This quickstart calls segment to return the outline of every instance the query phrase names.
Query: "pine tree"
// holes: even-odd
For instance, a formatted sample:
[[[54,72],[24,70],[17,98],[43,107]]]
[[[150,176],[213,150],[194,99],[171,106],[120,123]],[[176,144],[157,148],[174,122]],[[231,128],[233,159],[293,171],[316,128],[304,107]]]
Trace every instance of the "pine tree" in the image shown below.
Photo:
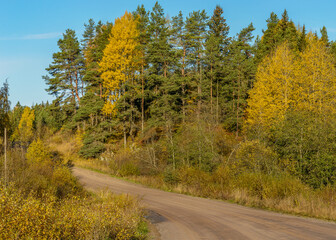
[[[202,104],[202,91],[204,68],[204,47],[206,38],[207,28],[207,23],[208,17],[204,10],[202,11],[194,11],[190,13],[186,20],[186,26],[185,24],[186,32],[187,52],[188,52],[187,56],[187,60],[188,68],[191,68],[194,80],[197,86],[197,91],[195,95],[197,102],[197,114],[198,118],[200,117]]]
[[[103,24],[99,21],[97,25],[96,25],[91,18],[86,26],[86,29],[83,35],[83,51],[85,59],[85,69],[84,73],[83,80],[87,85],[86,90],[98,94],[101,98],[103,94],[101,73],[99,70],[99,63],[103,56],[103,52],[108,42],[109,36],[111,32],[112,24],[110,23]]]
[[[159,89],[161,86],[164,79],[168,77],[169,67],[172,60],[171,51],[171,46],[169,43],[169,37],[168,20],[165,18],[163,9],[157,1],[154,6],[150,15],[149,26],[148,24],[149,40],[147,54],[147,61],[149,65],[148,74],[149,75],[148,82],[148,90],[153,91],[152,98],[155,99],[160,94]]]
[[[230,48],[228,56],[227,82],[226,89],[226,99],[225,114],[226,118],[224,122],[227,128],[231,130],[235,130],[237,138],[242,127],[243,117],[246,106],[246,101],[248,97],[248,92],[252,86],[255,72],[254,49],[251,44],[253,37],[252,33],[255,29],[252,24],[245,28],[237,35],[237,39],[234,39],[230,45]]]
[[[81,42],[82,42],[83,48],[84,49],[86,49],[92,42],[95,37],[95,33],[96,25],[93,19],[89,19],[88,24],[84,24],[85,28],[85,30],[83,34],[83,38]]]
[[[216,95],[216,123],[219,124],[219,100],[220,96],[219,85],[224,83],[220,81],[224,78],[223,68],[227,64],[223,64],[227,55],[228,51],[228,46],[230,42],[230,38],[228,36],[229,31],[229,27],[226,23],[226,19],[222,16],[224,12],[220,6],[216,6],[212,17],[209,22],[209,29],[205,47],[206,48],[206,52],[207,76],[210,80],[210,111],[213,116],[213,96]],[[215,82],[215,95],[214,92],[214,84]]]
[[[178,15],[172,18],[171,34],[171,38],[170,42],[172,43],[173,47],[173,54],[175,59],[173,68],[174,76],[175,76],[174,83],[180,86],[179,94],[179,98],[182,104],[181,108],[182,114],[182,120],[185,124],[187,114],[188,104],[190,101],[190,93],[192,90],[193,86],[188,75],[187,60],[187,55],[188,47],[185,24],[185,20],[181,11],[180,11]]]
[[[46,69],[50,76],[47,75],[43,77],[46,82],[48,86],[47,93],[54,95],[65,103],[69,104],[70,102],[73,107],[80,102],[80,98],[84,93],[84,84],[82,80],[83,66],[84,68],[83,58],[80,47],[79,42],[75,34],[75,31],[68,29],[64,35],[63,33],[63,38],[58,41],[59,52],[53,54],[53,63],[49,65]]]
[[[203,105],[203,94],[204,86],[208,85],[208,81],[204,81],[205,45],[206,36],[208,23],[208,17],[204,10],[202,11],[195,11],[189,14],[186,20],[185,29],[186,27],[187,56],[187,66],[190,70],[189,74],[189,79],[194,82],[196,89],[192,92],[191,99],[195,99],[197,105],[196,109],[197,129],[198,129],[197,133],[199,136],[197,143],[198,166],[201,167],[203,160],[203,152],[202,154],[203,143],[201,140],[201,116]]]
[[[145,113],[145,87],[146,83],[145,80],[146,70],[148,65],[146,60],[146,54],[148,46],[149,38],[148,28],[149,20],[149,14],[145,9],[143,5],[139,6],[138,6],[136,10],[133,14],[137,20],[137,28],[139,32],[138,39],[138,46],[139,52],[140,52],[138,61],[141,68],[140,70],[141,86],[141,129],[142,133],[144,131]]]

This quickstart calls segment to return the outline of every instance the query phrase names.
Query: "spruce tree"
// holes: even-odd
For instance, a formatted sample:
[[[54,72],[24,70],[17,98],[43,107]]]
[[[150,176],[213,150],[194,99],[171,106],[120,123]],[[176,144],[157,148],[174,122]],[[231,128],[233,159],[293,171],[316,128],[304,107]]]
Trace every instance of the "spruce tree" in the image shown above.
[[[321,30],[320,28],[321,37],[321,41],[325,44],[325,46],[329,47],[330,46],[329,39],[326,27],[324,25]]]

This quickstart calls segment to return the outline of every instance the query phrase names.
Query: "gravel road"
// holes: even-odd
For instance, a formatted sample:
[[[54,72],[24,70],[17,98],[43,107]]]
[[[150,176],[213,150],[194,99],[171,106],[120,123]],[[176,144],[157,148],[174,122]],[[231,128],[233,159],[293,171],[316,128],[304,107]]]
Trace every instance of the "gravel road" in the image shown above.
[[[148,216],[150,220],[156,227],[159,233],[161,240],[192,240],[207,239],[212,240],[221,239],[255,239],[259,240],[284,239],[319,239],[323,240],[332,239],[336,239],[336,224],[313,219],[304,218],[287,215],[245,207],[225,202],[194,197],[148,188],[140,185],[131,183],[102,174],[85,169],[78,168],[74,168],[73,172],[87,189],[91,190],[108,189],[116,193],[126,193],[140,197],[148,210]]]

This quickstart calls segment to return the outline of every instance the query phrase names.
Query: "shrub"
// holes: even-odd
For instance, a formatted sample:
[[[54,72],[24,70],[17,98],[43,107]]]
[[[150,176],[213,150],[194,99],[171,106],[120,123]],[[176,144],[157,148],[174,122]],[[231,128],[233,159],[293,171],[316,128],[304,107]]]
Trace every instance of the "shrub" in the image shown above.
[[[50,152],[44,145],[42,141],[39,138],[35,140],[29,145],[26,156],[28,163],[28,164],[32,165],[34,164],[38,165],[45,164],[50,164],[51,160],[51,156]]]
[[[276,170],[277,162],[277,155],[273,152],[271,148],[267,147],[258,140],[248,141],[242,142],[236,152],[236,163],[237,167],[243,171],[248,170],[254,172],[261,172],[269,174]]]
[[[11,186],[7,188],[0,187],[0,239],[122,239],[145,239],[146,235],[146,229],[143,229],[143,217],[141,208],[136,200],[126,195],[117,196],[108,192],[87,198],[83,199],[76,197],[57,202],[53,196],[46,194],[43,199],[37,199],[30,195],[24,198],[20,191]]]

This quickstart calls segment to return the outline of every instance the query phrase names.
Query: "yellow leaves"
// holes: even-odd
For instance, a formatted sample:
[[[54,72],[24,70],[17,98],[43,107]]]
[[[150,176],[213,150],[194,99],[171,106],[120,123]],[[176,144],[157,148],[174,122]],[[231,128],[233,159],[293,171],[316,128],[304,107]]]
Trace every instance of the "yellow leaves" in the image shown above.
[[[145,239],[144,235],[138,232],[138,227],[141,222],[143,217],[141,208],[136,200],[126,195],[117,196],[110,193],[107,193],[101,196],[95,196],[88,198],[81,198],[75,197],[57,202],[52,196],[47,195],[42,199],[37,199],[31,196],[25,197],[17,190],[12,187],[5,189],[0,186],[0,239],[103,239]]]
[[[12,139],[20,141],[25,144],[30,141],[33,137],[33,123],[35,119],[35,117],[34,110],[30,109],[29,107],[25,107],[20,121],[17,130],[16,128],[13,134]]]
[[[50,164],[51,160],[51,156],[49,151],[44,145],[42,141],[38,138],[38,139],[32,142],[29,147],[27,151],[26,156],[28,163],[32,165],[33,164]]]
[[[104,51],[104,56],[99,64],[102,75],[104,89],[106,90],[104,96],[106,98],[106,102],[103,111],[106,114],[113,114],[115,109],[114,106],[121,94],[121,90],[124,83],[129,80],[135,71],[136,63],[135,59],[136,59],[139,53],[138,48],[137,50],[138,43],[137,39],[139,34],[136,21],[131,13],[126,12],[123,17],[117,18],[111,32],[109,42]]]
[[[256,76],[256,82],[253,89],[250,92],[250,98],[248,101],[247,115],[248,113],[248,123],[253,125],[254,124],[259,123],[265,126],[271,126],[276,119],[281,119],[291,103],[293,99],[292,92],[296,66],[296,61],[288,46],[284,43],[275,51],[274,55],[265,58],[258,68]]]
[[[312,34],[307,34],[307,41],[308,44],[304,52],[296,55],[292,53],[286,43],[278,47],[274,54],[265,58],[258,68],[256,76],[256,82],[253,89],[250,92],[250,99],[248,100],[247,117],[247,122],[249,126],[259,124],[269,129],[275,122],[280,121],[284,118],[286,113],[289,108],[296,110],[306,110],[321,114],[336,114],[336,108],[335,104],[336,94],[336,72],[333,58],[322,42],[315,38]]]
[[[322,114],[327,111],[328,114],[335,113],[336,77],[336,73],[334,65],[334,60],[333,58],[326,48],[323,42],[310,35],[307,36],[308,45],[305,52],[301,56],[300,68],[301,70],[298,79],[299,85],[303,91],[296,93],[300,95],[301,99],[299,107]]]

